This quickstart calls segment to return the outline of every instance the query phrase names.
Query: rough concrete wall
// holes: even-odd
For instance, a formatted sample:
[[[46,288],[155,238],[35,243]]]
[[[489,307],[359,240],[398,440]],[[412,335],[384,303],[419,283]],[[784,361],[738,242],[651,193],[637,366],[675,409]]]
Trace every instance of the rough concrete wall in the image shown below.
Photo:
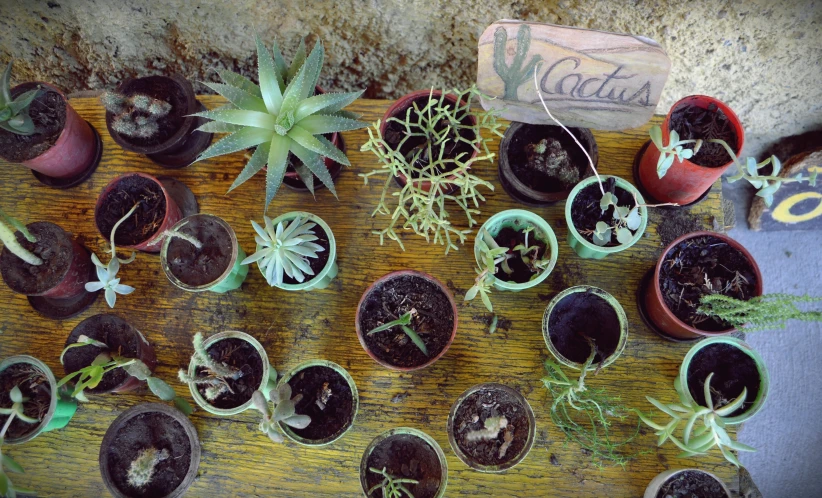
[[[223,66],[248,74],[255,74],[253,33],[256,29],[267,41],[276,38],[289,56],[295,49],[300,35],[323,39],[328,54],[321,85],[333,89],[369,88],[367,96],[393,98],[409,91],[436,85],[469,85],[476,77],[476,39],[487,25],[501,18],[523,19],[650,36],[662,44],[672,58],[672,72],[657,111],[664,113],[678,98],[700,92],[723,99],[739,114],[752,142],[759,146],[764,141],[822,126],[822,2],[805,0],[765,0],[727,1],[639,0],[632,1],[550,0],[344,0],[322,1],[300,0],[126,0],[0,0],[0,61],[16,58],[15,80],[44,79],[71,91],[111,87],[124,77],[162,72],[178,72],[191,79],[215,78],[208,68]]]

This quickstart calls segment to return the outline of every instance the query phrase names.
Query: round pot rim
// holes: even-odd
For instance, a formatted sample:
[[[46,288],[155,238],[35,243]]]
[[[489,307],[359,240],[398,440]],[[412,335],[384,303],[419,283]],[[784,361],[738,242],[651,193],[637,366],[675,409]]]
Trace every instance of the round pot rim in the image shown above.
[[[55,285],[45,290],[45,291],[33,294],[28,294],[21,292],[17,289],[12,287],[3,277],[3,280],[9,289],[16,293],[31,296],[42,296],[57,288],[65,281],[74,260],[75,254],[73,249],[76,242],[71,233],[67,231],[55,223],[47,221],[36,221],[26,224],[26,227],[29,228],[33,225],[40,224],[50,225],[59,229],[66,237],[69,243],[72,248],[71,259],[67,265],[61,269],[61,274],[59,279]],[[13,253],[4,245],[0,253],[10,253],[15,259],[21,259]],[[17,230],[14,230],[15,238]],[[29,265],[24,260],[24,264]]]
[[[371,358],[379,364],[388,369],[404,372],[408,372],[422,369],[431,365],[440,359],[448,350],[455,339],[458,327],[458,314],[456,304],[452,295],[447,288],[436,278],[427,273],[415,270],[406,269],[394,271],[382,276],[370,284],[361,297],[357,305],[357,310],[355,316],[355,327],[358,339],[362,347]],[[365,300],[373,290],[376,285],[405,275],[423,278],[438,286],[448,299],[452,309],[454,320],[453,330],[450,337],[442,351],[438,354],[419,366],[407,367],[402,367],[391,364],[377,357],[367,346],[365,339],[365,335],[361,327],[360,322],[362,306]]]
[[[57,382],[51,369],[42,361],[30,355],[14,355],[0,361],[0,372],[13,365],[23,363],[28,364],[38,369],[46,376],[51,393],[51,398],[47,412],[34,430],[19,438],[5,438],[4,443],[12,445],[21,444],[30,441],[43,432],[52,419],[57,408],[58,394]]]
[[[165,498],[176,498],[182,496],[193,483],[197,476],[201,457],[201,446],[196,429],[190,420],[181,411],[161,403],[141,403],[122,412],[111,424],[106,431],[100,446],[98,459],[101,475],[108,491],[118,498],[129,498],[114,483],[111,477],[106,456],[107,449],[112,446],[119,430],[124,427],[136,416],[149,413],[160,413],[172,418],[181,425],[189,440],[191,457],[188,471],[180,484]]]
[[[160,181],[152,175],[140,172],[128,172],[120,175],[112,179],[103,189],[97,197],[94,213],[95,225],[104,240],[110,241],[110,234],[103,234],[98,222],[98,215],[105,199],[111,191],[115,189],[119,183],[129,177],[136,176],[149,180],[159,186],[164,196],[166,203],[165,212],[163,218],[164,221],[168,218],[169,206],[176,205],[175,201],[171,198],[169,193]],[[133,245],[118,244],[117,248],[138,250],[137,248],[142,245],[151,246],[154,241],[162,235],[159,229],[157,232],[150,237]]]
[[[446,427],[450,446],[456,455],[463,463],[476,470],[487,473],[500,473],[512,468],[521,462],[529,453],[533,446],[535,438],[535,430],[536,424],[533,410],[527,400],[519,391],[500,383],[490,382],[476,385],[464,391],[453,404],[448,417]],[[457,443],[454,433],[454,419],[458,410],[469,396],[483,389],[502,391],[512,395],[524,409],[529,422],[529,429],[525,446],[515,457],[499,465],[483,465],[476,462],[463,452]]]
[[[712,473],[701,469],[693,468],[682,468],[678,469],[672,469],[661,472],[650,481],[643,494],[643,498],[656,498],[660,488],[672,478],[679,474],[687,471],[699,473],[707,475],[714,479],[721,487],[727,498],[731,498],[731,494],[724,482]]]
[[[182,281],[172,272],[167,259],[167,253],[173,237],[165,237],[160,255],[161,266],[166,276],[171,283],[180,289],[191,292],[201,292],[206,291],[225,280],[232,272],[236,263],[239,253],[239,244],[236,234],[230,225],[223,219],[215,215],[203,213],[199,213],[180,219],[170,230],[175,231],[185,223],[192,222],[194,219],[207,218],[212,220],[226,230],[229,235],[232,252],[228,265],[222,274],[211,282],[196,286],[188,284]]]
[[[591,292],[606,301],[616,313],[620,326],[618,343],[613,353],[603,360],[601,364],[588,366],[588,371],[594,371],[599,368],[604,368],[615,362],[625,349],[627,342],[629,327],[629,323],[623,307],[615,297],[606,291],[598,287],[587,285],[578,285],[567,288],[556,295],[548,304],[543,315],[542,330],[544,341],[548,349],[558,362],[563,365],[576,370],[582,370],[583,363],[578,363],[564,357],[554,345],[550,338],[549,323],[551,314],[558,303],[566,297],[572,294],[582,292]]]

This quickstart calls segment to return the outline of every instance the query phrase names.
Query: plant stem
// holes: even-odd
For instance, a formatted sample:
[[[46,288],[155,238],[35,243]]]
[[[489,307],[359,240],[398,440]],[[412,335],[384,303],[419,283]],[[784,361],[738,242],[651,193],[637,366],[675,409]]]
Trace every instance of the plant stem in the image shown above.
[[[139,205],[138,201],[128,212],[128,213],[119,220],[115,224],[112,229],[110,238],[111,252],[112,258],[117,258],[116,252],[115,241],[115,235],[116,231],[121,224],[133,214]],[[126,264],[132,262],[137,255],[133,252],[131,257],[126,260],[120,260],[121,263]]]
[[[28,264],[38,266],[44,264],[43,260],[22,246],[17,240],[16,236],[6,224],[2,221],[0,221],[0,239],[8,250]]]

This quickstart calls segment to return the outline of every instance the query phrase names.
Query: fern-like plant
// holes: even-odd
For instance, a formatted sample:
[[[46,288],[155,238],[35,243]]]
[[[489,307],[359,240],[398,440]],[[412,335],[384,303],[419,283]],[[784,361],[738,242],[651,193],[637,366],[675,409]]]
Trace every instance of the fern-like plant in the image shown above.
[[[822,311],[802,311],[796,304],[816,302],[822,301],[822,297],[802,296],[797,296],[785,294],[773,294],[754,297],[749,300],[740,300],[721,294],[710,294],[702,296],[698,313],[727,323],[733,327],[747,332],[768,329],[785,328],[785,322],[792,319],[805,321],[822,322]]]
[[[36,130],[29,113],[29,108],[31,104],[41,91],[39,87],[28,91],[13,99],[11,95],[11,90],[10,81],[13,62],[10,60],[0,79],[0,128],[18,135],[32,135]]]
[[[383,498],[403,498],[403,496],[410,498],[414,498],[414,495],[407,489],[406,484],[418,484],[417,480],[405,478],[396,478],[388,474],[385,467],[381,470],[371,467],[368,471],[381,475],[383,480],[369,489],[367,495],[371,496],[375,491],[380,490]]]
[[[308,220],[303,221],[302,217],[298,216],[289,223],[280,221],[275,229],[272,220],[264,215],[265,229],[252,220],[251,223],[256,232],[255,239],[259,247],[257,251],[243,260],[240,264],[245,265],[257,262],[270,286],[282,286],[284,274],[302,283],[305,279],[305,275],[315,275],[309,264],[308,258],[318,258],[317,253],[323,251],[323,247],[313,241],[318,239],[312,230],[317,224]]]

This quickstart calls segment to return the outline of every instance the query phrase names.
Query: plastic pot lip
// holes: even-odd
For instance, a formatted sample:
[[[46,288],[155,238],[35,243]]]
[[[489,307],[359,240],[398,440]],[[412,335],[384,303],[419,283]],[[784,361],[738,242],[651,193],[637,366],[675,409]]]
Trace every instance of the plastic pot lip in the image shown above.
[[[304,438],[294,433],[290,427],[279,421],[279,426],[281,430],[288,438],[297,443],[302,445],[316,447],[329,445],[342,437],[353,427],[359,407],[359,397],[357,388],[353,379],[347,371],[338,364],[328,360],[315,359],[303,362],[299,364],[284,375],[277,384],[278,387],[283,384],[288,382],[296,374],[310,367],[319,366],[332,369],[344,378],[352,392],[353,406],[351,423],[342,429],[336,434],[320,440],[312,440]]]
[[[455,339],[458,327],[458,314],[456,305],[453,296],[447,288],[438,279],[426,273],[414,270],[398,270],[387,274],[374,281],[366,290],[362,295],[358,303],[355,318],[355,327],[358,339],[362,347],[371,358],[379,364],[386,368],[397,371],[408,372],[422,369],[431,365],[440,359],[448,350]],[[414,276],[428,280],[438,286],[447,297],[452,309],[454,318],[454,326],[450,337],[442,351],[434,357],[430,358],[427,362],[421,365],[412,367],[402,367],[391,364],[377,357],[368,347],[365,340],[365,335],[360,325],[360,321],[362,306],[365,300],[378,284],[392,280],[402,276]]]
[[[360,483],[365,496],[368,496],[367,476],[369,472],[368,467],[368,459],[375,448],[386,439],[396,435],[410,435],[419,438],[431,447],[437,455],[440,465],[442,478],[438,491],[434,498],[442,498],[445,494],[447,485],[448,471],[448,465],[443,450],[433,438],[421,430],[409,427],[398,427],[384,432],[373,439],[366,448],[363,454],[360,465]]]
[[[584,285],[578,285],[563,290],[550,301],[544,312],[542,323],[542,329],[544,341],[548,349],[558,362],[565,366],[577,370],[581,370],[583,365],[566,358],[557,350],[550,338],[549,321],[553,310],[560,301],[571,294],[582,292],[590,292],[605,300],[617,314],[620,327],[620,337],[616,348],[613,353],[604,360],[601,368],[605,368],[615,362],[625,349],[627,343],[629,324],[624,309],[615,297],[603,289],[594,286]],[[594,371],[600,367],[592,365],[587,371]]]
[[[571,212],[574,200],[581,190],[597,181],[596,175],[581,180],[571,192],[566,200],[565,209],[565,217],[569,232],[583,247],[602,253],[611,254],[620,252],[631,247],[639,241],[646,230],[648,218],[647,207],[640,207],[641,223],[639,227],[635,232],[631,240],[626,244],[608,247],[603,246],[599,246],[589,241],[579,233],[573,223]],[[604,183],[609,178],[615,178],[617,186],[634,194],[637,200],[640,204],[644,204],[645,201],[640,192],[629,182],[619,177],[611,175],[600,175]]]
[[[175,408],[161,403],[142,403],[128,409],[120,414],[107,429],[101,444],[98,458],[101,475],[108,491],[117,498],[126,498],[130,496],[123,493],[113,484],[108,466],[107,449],[112,446],[120,428],[125,426],[136,416],[149,413],[160,413],[173,419],[180,424],[188,437],[191,453],[189,468],[184,478],[175,490],[168,494],[165,498],[176,498],[182,496],[192,484],[197,476],[201,455],[201,446],[196,429],[190,420],[181,412]]]
[[[704,470],[693,468],[684,468],[680,469],[673,469],[664,471],[660,473],[651,480],[645,490],[642,498],[656,498],[660,488],[671,479],[679,474],[687,471],[699,473],[707,475],[714,479],[721,487],[727,498],[731,498],[731,494],[724,482],[715,475],[714,474]]]
[[[474,255],[477,266],[481,267],[479,254],[478,237],[482,230],[487,230],[492,236],[496,235],[489,228],[495,228],[495,223],[501,228],[508,223],[516,223],[516,220],[524,220],[533,225],[547,235],[548,240],[538,239],[550,245],[551,264],[536,278],[527,282],[519,283],[504,281],[495,277],[490,276],[494,285],[507,290],[518,291],[527,289],[541,284],[553,270],[558,260],[558,242],[551,225],[540,216],[530,211],[522,209],[509,209],[497,213],[490,217],[478,230],[474,242]]]
[[[760,379],[760,388],[752,405],[742,414],[724,419],[726,424],[735,425],[742,423],[751,418],[763,408],[769,389],[769,374],[765,363],[759,353],[744,341],[728,336],[720,336],[705,339],[698,342],[687,353],[680,366],[678,375],[679,381],[688,400],[695,405],[699,404],[691,396],[687,381],[688,371],[691,361],[705,347],[715,344],[726,344],[734,347],[746,354],[755,362]]]
[[[239,255],[239,243],[235,232],[227,222],[218,216],[210,214],[199,213],[183,218],[174,225],[171,230],[175,232],[184,222],[189,223],[196,219],[210,219],[226,230],[229,236],[232,247],[232,254],[227,267],[223,273],[212,282],[197,286],[193,286],[181,281],[173,274],[168,263],[167,254],[172,238],[166,237],[163,243],[160,255],[161,265],[163,271],[170,282],[177,287],[183,290],[191,292],[202,292],[207,291],[219,284],[229,276],[233,270]]]
[[[51,393],[51,398],[47,412],[35,429],[24,436],[19,438],[5,438],[4,443],[12,445],[21,444],[30,441],[44,431],[53,417],[57,406],[58,394],[57,382],[51,369],[44,363],[40,360],[30,355],[16,355],[3,359],[0,363],[0,372],[13,365],[23,363],[29,364],[42,372],[46,377],[48,381]]]
[[[660,274],[663,262],[668,253],[681,243],[689,239],[709,236],[718,238],[740,252],[749,262],[757,278],[755,297],[763,295],[763,278],[760,270],[755,260],[748,250],[735,240],[726,235],[710,231],[699,231],[689,233],[681,236],[673,241],[664,249],[659,257],[655,266],[651,285],[653,285],[658,296],[662,296],[662,292],[659,284]],[[689,332],[702,337],[715,337],[729,334],[737,330],[732,328],[720,331],[705,331],[684,323],[674,314],[670,310],[667,305],[663,300],[661,309],[667,317]]]
[[[252,336],[244,332],[232,330],[229,330],[217,333],[205,339],[203,343],[206,350],[212,345],[220,341],[233,338],[242,340],[252,345],[257,351],[261,358],[262,364],[262,368],[261,383],[258,389],[263,389],[269,380],[270,368],[268,357],[262,345]],[[244,403],[236,407],[223,409],[215,407],[208,402],[199,392],[195,384],[189,384],[190,393],[196,404],[208,412],[220,416],[228,416],[240,413],[252,406],[252,402],[251,398]],[[196,366],[192,358],[189,363],[188,372],[189,376],[195,376],[196,372]]]
[[[454,403],[449,414],[446,427],[450,446],[460,460],[473,469],[486,473],[500,473],[512,468],[521,462],[529,453],[534,443],[536,422],[532,408],[526,399],[519,391],[499,383],[482,383],[469,388],[460,395]],[[454,419],[459,408],[468,396],[484,389],[503,391],[513,396],[524,407],[529,423],[529,430],[525,445],[518,455],[505,463],[498,465],[483,465],[473,461],[459,448],[454,433]]]

